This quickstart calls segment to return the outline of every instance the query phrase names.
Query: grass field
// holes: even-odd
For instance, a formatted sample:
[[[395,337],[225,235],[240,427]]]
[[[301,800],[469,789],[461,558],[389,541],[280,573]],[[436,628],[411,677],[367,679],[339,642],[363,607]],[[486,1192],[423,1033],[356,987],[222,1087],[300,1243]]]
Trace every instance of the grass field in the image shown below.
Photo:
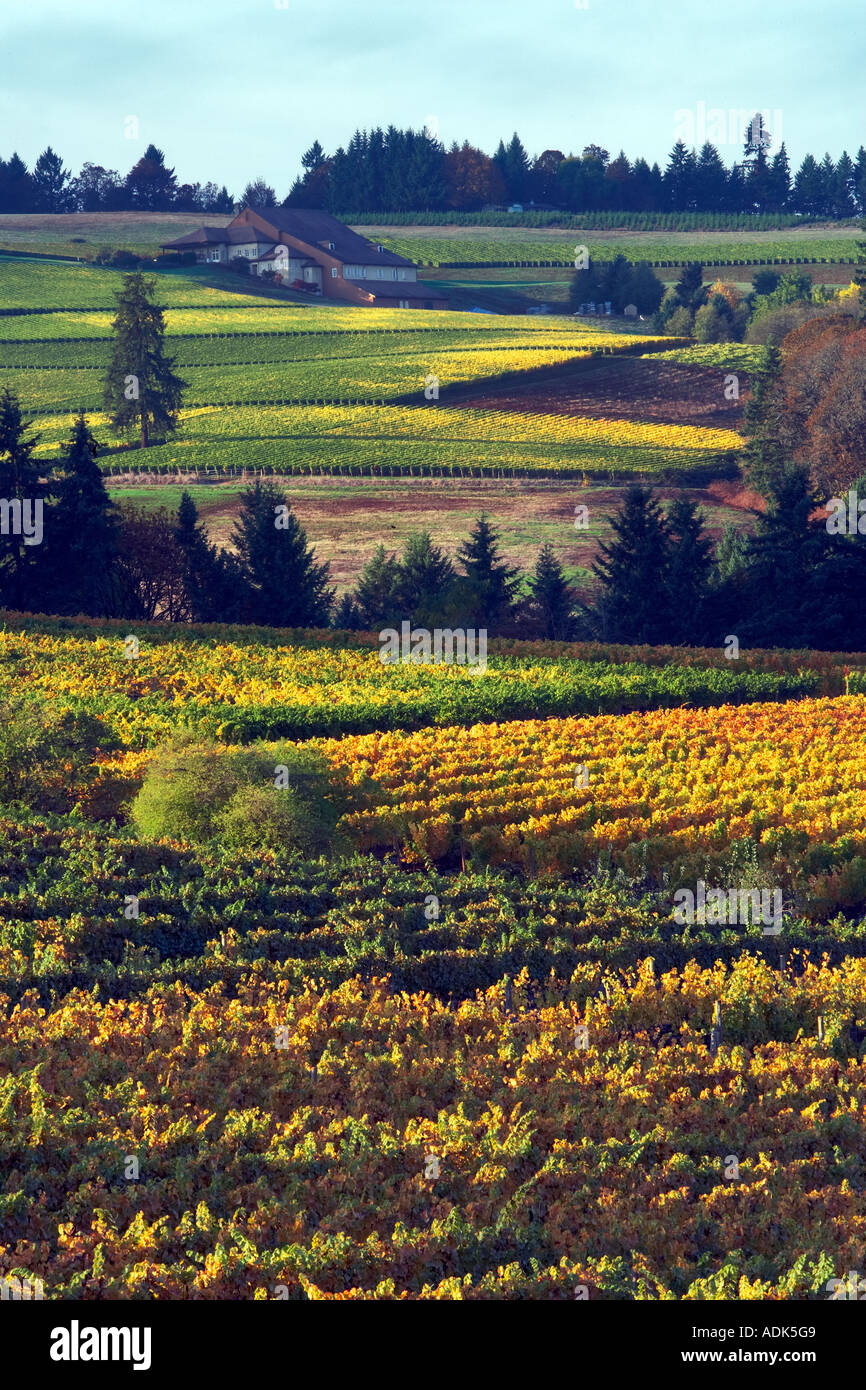
[[[167,213],[149,214],[122,212],[101,213],[44,214],[0,214],[0,248],[4,249],[89,258],[103,247],[136,251],[141,255],[158,255],[161,243],[176,239],[204,225],[223,226],[230,220],[226,215],[194,213]]]

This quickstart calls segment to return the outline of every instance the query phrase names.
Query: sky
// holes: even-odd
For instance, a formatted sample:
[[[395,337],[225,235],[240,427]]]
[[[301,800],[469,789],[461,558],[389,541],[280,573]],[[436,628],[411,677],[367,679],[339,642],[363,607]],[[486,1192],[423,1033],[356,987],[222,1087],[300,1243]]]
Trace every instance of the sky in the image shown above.
[[[588,0],[283,0],[31,0],[0,13],[0,156],[16,150],[29,166],[49,143],[76,173],[86,159],[125,174],[151,141],[162,149],[180,182],[213,181],[239,196],[246,182],[263,176],[283,198],[300,167],[300,155],[317,138],[328,153],[348,141],[353,129],[389,125],[431,128],[446,145],[464,138],[490,152],[516,129],[531,155],[550,147],[576,153],[591,142],[663,163],[677,137],[696,145],[713,138],[727,164],[740,156],[742,113],[762,110],[776,146],[783,138],[795,168],[805,153],[854,153],[866,140],[866,15],[862,0]]]

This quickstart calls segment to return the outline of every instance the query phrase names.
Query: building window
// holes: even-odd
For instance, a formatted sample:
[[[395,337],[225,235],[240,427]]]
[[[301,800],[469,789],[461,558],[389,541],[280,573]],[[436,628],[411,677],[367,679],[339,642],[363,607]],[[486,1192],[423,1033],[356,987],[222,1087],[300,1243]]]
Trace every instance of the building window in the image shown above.
[[[338,278],[338,267],[335,266],[331,268],[331,274],[332,278]]]
[[[328,241],[327,245],[327,249],[332,252],[336,249],[335,243],[332,241]]]
[[[376,249],[378,253],[383,254],[385,250],[384,245],[380,244],[377,244]]]

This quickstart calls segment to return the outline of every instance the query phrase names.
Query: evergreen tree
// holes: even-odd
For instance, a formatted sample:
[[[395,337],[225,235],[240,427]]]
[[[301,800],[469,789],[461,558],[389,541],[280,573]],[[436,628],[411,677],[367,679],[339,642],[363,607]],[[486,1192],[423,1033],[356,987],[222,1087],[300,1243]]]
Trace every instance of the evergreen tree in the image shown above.
[[[697,192],[696,201],[701,210],[724,205],[727,180],[727,174],[724,163],[715,146],[709,142],[705,142],[699,154],[696,175]]]
[[[749,210],[749,196],[747,186],[747,178],[745,166],[735,163],[729,171],[725,199],[725,207],[728,212],[741,213]]]
[[[830,154],[826,153],[818,168],[821,192],[818,211],[820,216],[829,217],[833,216],[834,195],[836,186],[836,168]]]
[[[67,210],[69,196],[67,187],[71,175],[63,166],[61,158],[48,146],[37,159],[32,176],[36,200],[40,209],[50,213],[59,213]]]
[[[832,216],[843,219],[854,217],[856,213],[855,190],[855,166],[848,153],[844,151],[836,165],[832,185]]]
[[[51,512],[50,548],[47,554],[51,572],[52,612],[96,616],[111,616],[117,611],[118,587],[115,571],[118,549],[118,517],[97,462],[98,445],[82,412],[74,421],[71,439],[66,448],[61,474],[55,490],[56,503]]]
[[[675,644],[700,645],[705,641],[705,612],[712,568],[710,539],[703,533],[703,518],[694,503],[681,496],[673,502],[667,517],[669,540],[667,552],[666,607],[669,614],[669,640]]]
[[[678,140],[672,149],[664,175],[664,184],[666,203],[671,210],[679,211],[686,209],[689,190],[688,185],[691,174],[689,162],[689,151],[682,140]]]
[[[13,153],[7,161],[0,160],[0,212],[24,212],[33,211],[36,200],[35,185],[26,165],[17,153]]]
[[[766,212],[771,205],[773,198],[773,179],[764,146],[759,146],[754,159],[750,164],[746,182],[747,194],[751,208],[760,213]]]
[[[680,305],[692,312],[696,311],[705,301],[707,291],[703,284],[703,266],[699,263],[688,263],[682,270],[680,279],[675,286],[675,292]]]
[[[375,630],[387,625],[392,625],[396,618],[399,606],[398,591],[401,574],[400,564],[394,555],[386,554],[384,545],[380,544],[374,554],[364,567],[356,588],[355,595],[361,626],[367,630]]]
[[[529,589],[533,608],[537,611],[540,635],[548,640],[567,641],[572,638],[575,626],[574,611],[578,596],[567,583],[561,567],[555,558],[551,545],[548,541],[540,549],[534,573],[529,580]]]
[[[141,210],[166,210],[172,206],[177,186],[174,169],[166,168],[164,152],[151,143],[147,147],[142,157],[132,168],[126,178],[124,188],[128,207]]]
[[[401,619],[418,622],[428,615],[442,599],[443,594],[450,588],[455,577],[454,569],[449,559],[433,542],[429,532],[412,532],[406,541],[401,559],[396,595]]]
[[[6,608],[31,611],[39,605],[35,600],[38,589],[37,575],[41,567],[41,540],[44,534],[44,519],[40,530],[40,518],[43,514],[45,489],[40,480],[39,469],[32,456],[40,436],[27,433],[30,427],[23,421],[18,398],[6,388],[0,395],[0,502],[3,506],[3,531],[0,535],[0,601]]]
[[[768,204],[771,211],[782,212],[788,208],[791,194],[791,184],[790,165],[785,145],[783,141],[771,162],[769,174],[768,197]]]
[[[804,158],[795,178],[793,199],[795,208],[802,213],[814,216],[820,215],[823,198],[823,182],[820,169],[812,154],[807,154]]]
[[[323,148],[319,141],[315,140],[309,148],[302,156],[301,162],[304,169],[307,174],[313,173],[325,164],[326,160]]]
[[[164,318],[162,310],[154,300],[155,280],[136,272],[123,277],[123,287],[117,295],[118,311],[112,325],[114,336],[111,358],[104,389],[104,400],[114,431],[128,431],[137,426],[140,431],[141,448],[146,448],[153,433],[159,440],[175,430],[185,382],[174,373],[174,359],[166,356],[164,350]]]
[[[304,627],[323,627],[327,625],[333,602],[333,591],[328,588],[329,568],[327,563],[317,564],[304,532],[281,491],[275,485],[257,483],[242,494],[242,511],[232,533],[246,590],[245,613],[247,621],[268,626]]]
[[[661,509],[654,500],[650,489],[634,484],[628,488],[621,510],[610,519],[615,539],[600,546],[600,555],[592,567],[601,587],[601,593],[595,612],[603,640],[633,643],[663,643],[668,637],[668,562],[670,537]]]
[[[860,145],[854,167],[854,196],[858,214],[862,216],[866,213],[866,147]]]
[[[772,496],[777,481],[785,471],[789,461],[789,452],[780,439],[781,409],[778,399],[777,385],[782,369],[781,352],[777,346],[769,344],[762,347],[750,375],[751,394],[744,408],[743,431],[747,439],[744,455],[745,474],[751,486],[766,498]]]
[[[333,613],[332,625],[336,630],[347,631],[356,631],[362,627],[360,612],[351,594],[346,592],[342,597]]]
[[[173,534],[181,553],[182,580],[188,617],[192,622],[232,622],[241,616],[244,585],[237,561],[229,553],[220,551],[208,542],[206,532],[190,494],[184,490],[179,506]]]
[[[468,540],[458,549],[457,556],[464,575],[469,582],[474,600],[474,621],[494,633],[513,615],[515,591],[520,581],[519,573],[500,558],[497,534],[483,513],[474,524]]]
[[[507,147],[503,147],[501,141],[499,149],[503,151],[502,157],[499,157],[499,150],[494,158],[501,168],[509,198],[514,201],[523,201],[528,195],[531,178],[530,173],[530,163],[526,150],[515,131]]]
[[[648,316],[655,313],[659,308],[664,292],[664,285],[648,262],[639,262],[633,266],[628,291],[629,298],[627,302],[633,303],[641,315]]]
[[[831,540],[823,524],[810,525],[809,518],[817,502],[806,470],[790,465],[773,483],[766,513],[758,516],[755,534],[749,543],[748,560],[738,625],[731,629],[743,640],[760,647],[822,647],[827,618],[826,565]]]

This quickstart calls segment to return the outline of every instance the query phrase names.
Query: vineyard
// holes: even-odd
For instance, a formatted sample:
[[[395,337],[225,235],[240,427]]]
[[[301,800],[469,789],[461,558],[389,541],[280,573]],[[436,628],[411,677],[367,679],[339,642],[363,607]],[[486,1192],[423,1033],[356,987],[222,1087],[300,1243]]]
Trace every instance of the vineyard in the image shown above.
[[[708,266],[747,266],[822,263],[856,264],[858,257],[856,229],[849,226],[832,231],[797,227],[789,230],[745,233],[670,231],[666,236],[626,229],[603,236],[589,234],[589,228],[535,234],[516,228],[459,236],[446,227],[440,232],[425,228],[403,229],[395,233],[384,226],[380,229],[359,228],[363,234],[376,235],[389,249],[432,267],[460,267],[474,265],[574,265],[576,245],[585,245],[592,260],[606,261],[621,253],[632,261],[645,261],[657,267],[676,267],[696,261]]]
[[[44,1282],[46,1297],[81,1299],[809,1300],[826,1297],[827,1280],[862,1262],[865,1246],[866,987],[863,658],[831,654],[745,652],[736,669],[719,652],[493,643],[486,671],[381,664],[374,636],[140,626],[138,655],[126,656],[127,626],[7,616],[0,646],[0,697],[10,708],[24,691],[32,722],[86,714],[104,722],[104,744],[73,794],[62,760],[39,775],[68,802],[0,818],[0,1139],[3,1177],[0,1269]],[[278,734],[301,738],[373,795],[367,810],[346,812],[347,858],[142,838],[129,816],[130,800],[157,750],[184,728],[230,755],[232,741]],[[693,881],[781,887],[785,910],[778,934],[712,920],[677,926],[671,895]]]
[[[250,473],[390,477],[533,477],[567,480],[591,475],[705,478],[730,475],[742,443],[735,430],[593,417],[591,405],[566,416],[547,413],[542,407],[503,412],[460,407],[466,391],[563,378],[579,381],[581,368],[603,359],[668,352],[683,340],[565,318],[475,317],[460,313],[349,309],[328,305],[292,306],[210,288],[193,277],[159,276],[159,292],[165,303],[167,340],[186,388],[180,429],[174,440],[148,448],[145,460],[113,439],[102,411],[102,388],[110,351],[111,295],[120,278],[117,271],[17,262],[3,267],[0,286],[10,311],[0,322],[0,373],[4,385],[17,393],[39,436],[35,456],[54,460],[68,438],[71,415],[84,409],[104,447],[102,466],[111,475],[242,477]],[[43,311],[52,298],[66,297],[67,311]]]
[[[43,1281],[47,1300],[815,1301],[866,1256],[866,653],[636,647],[491,640],[484,665],[381,661],[379,635],[0,614],[0,1277]],[[192,477],[307,476],[541,479],[568,482],[565,526],[591,480],[640,477],[667,484],[737,475],[739,414],[720,410],[725,373],[750,373],[756,350],[736,343],[707,346],[574,320],[291,305],[215,288],[193,275],[159,276],[170,352],[187,387],[178,435],[141,453],[112,438],[101,406],[117,272],[19,263],[0,264],[0,374],[19,396],[46,470],[69,438],[71,413],[83,407],[102,446],[98,464],[116,483]],[[467,225],[464,239],[400,230],[400,246],[550,245],[554,235]],[[680,898],[718,889],[725,903],[779,898],[774,920],[724,911],[677,915]],[[640,235],[673,253],[686,230],[614,227],[604,246]],[[740,235],[764,247],[788,243],[779,224]],[[723,225],[691,234],[725,241]]]

